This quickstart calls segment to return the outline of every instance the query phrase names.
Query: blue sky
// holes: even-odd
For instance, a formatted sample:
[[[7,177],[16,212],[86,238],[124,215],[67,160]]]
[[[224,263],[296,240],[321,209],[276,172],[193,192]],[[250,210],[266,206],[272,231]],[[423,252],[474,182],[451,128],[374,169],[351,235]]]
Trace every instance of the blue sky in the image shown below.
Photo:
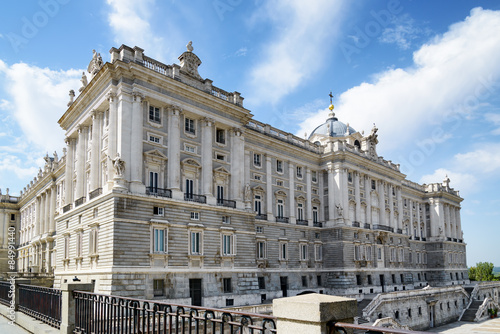
[[[94,48],[107,62],[110,48],[123,44],[142,47],[147,55],[168,64],[175,63],[188,41],[193,40],[194,51],[203,62],[199,70],[202,77],[211,78],[219,88],[243,93],[245,107],[251,110],[255,119],[301,136],[310,132],[327,117],[328,92],[333,89],[335,111],[340,120],[360,131],[369,131],[375,122],[379,130],[379,154],[400,165],[410,180],[421,183],[441,182],[447,173],[452,185],[465,199],[462,205],[462,224],[468,248],[468,266],[480,261],[489,261],[500,267],[499,237],[500,233],[500,63],[500,2],[479,0],[419,1],[278,0],[272,1],[213,0],[209,1],[110,0],[104,1],[49,0],[27,1],[3,3],[0,18],[0,188],[16,195],[32,179],[43,162],[42,156],[55,150],[61,155],[64,135],[56,123],[65,110],[70,89],[79,90],[81,73],[87,68]]]

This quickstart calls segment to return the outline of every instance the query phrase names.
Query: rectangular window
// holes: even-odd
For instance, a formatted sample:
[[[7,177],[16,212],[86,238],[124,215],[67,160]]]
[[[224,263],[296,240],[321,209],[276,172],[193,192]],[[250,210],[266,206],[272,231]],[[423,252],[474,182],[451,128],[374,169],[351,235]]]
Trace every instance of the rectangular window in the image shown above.
[[[233,255],[234,254],[233,249],[234,246],[233,243],[234,236],[233,235],[229,235],[223,234],[222,237],[222,254],[225,256]]]
[[[265,281],[265,277],[260,276],[259,278],[258,276],[258,283],[259,289],[263,290],[264,289],[266,288]]]
[[[151,135],[149,135],[149,141],[155,143],[160,143],[160,137],[155,136]]]
[[[277,202],[277,218],[283,218],[284,216],[284,201],[282,199],[278,199]]]
[[[361,276],[360,275],[356,275],[356,281],[357,285],[361,285],[362,284],[361,280]]]
[[[376,190],[376,181],[375,180],[371,180],[371,186],[372,190]]]
[[[261,215],[262,203],[261,201],[262,199],[260,195],[255,195],[254,200],[254,210],[257,215]]]
[[[262,165],[262,160],[261,162],[262,157],[261,154],[254,153],[253,158],[253,160],[254,166],[259,167],[263,166]]]
[[[153,296],[157,297],[159,296],[163,296],[164,294],[164,280],[160,279],[154,279],[153,282]]]
[[[296,168],[296,175],[298,178],[302,178],[303,176],[302,171],[302,167],[298,166]]]
[[[303,205],[302,203],[298,203],[297,212],[297,220],[301,220],[300,221],[304,220],[304,214]]]
[[[226,293],[231,293],[232,291],[232,279],[230,278],[223,278],[223,292]]]
[[[317,180],[317,171],[312,171],[312,182],[315,182],[316,184]]]
[[[157,207],[155,206],[153,211],[154,215],[161,216],[165,215],[164,214],[164,208],[162,207]]]
[[[167,253],[167,249],[168,233],[166,229],[160,228],[154,228],[153,231],[153,253]]]
[[[201,255],[201,232],[197,231],[195,232],[191,232],[191,246],[190,251],[191,255]]]
[[[186,179],[185,184],[185,193],[188,197],[188,198],[192,197],[194,188],[194,181],[189,179]]]
[[[314,206],[312,209],[313,221],[313,223],[318,223],[319,221],[318,211],[318,207]]]
[[[217,200],[219,200],[219,201],[224,199],[224,187],[219,185],[217,187]]]
[[[221,161],[225,161],[226,160],[226,156],[222,154],[218,154],[217,152],[216,157],[216,159]]]
[[[354,247],[354,260],[360,260],[360,246],[356,245]]]
[[[196,134],[195,126],[195,122],[193,119],[185,118],[185,132],[189,134],[194,135]]]
[[[300,260],[302,261],[306,261],[308,258],[308,246],[305,244],[301,244],[300,247]]]
[[[216,142],[220,144],[225,144],[225,130],[221,129],[216,129]]]
[[[279,160],[277,160],[276,165],[276,171],[279,173],[283,173],[283,161]]]
[[[265,259],[266,257],[266,243],[263,241],[259,241],[261,242],[257,242],[257,258],[260,259]]]
[[[158,186],[158,173],[156,172],[149,172],[149,191],[154,194],[158,193],[157,192]]]
[[[10,219],[11,221],[15,221],[16,219],[16,215],[15,214],[11,214]]]
[[[368,284],[371,285],[372,283],[372,276],[371,275],[367,275]]]
[[[279,186],[283,186],[283,181],[278,179],[276,181],[276,185]]]
[[[322,279],[321,275],[317,275],[317,286],[322,286]]]
[[[280,252],[279,257],[280,255],[280,260],[287,260],[287,255],[288,257],[287,250],[287,243],[281,243],[280,246]]]
[[[196,147],[194,146],[189,145],[185,144],[184,147],[184,151],[192,153],[196,153]]]
[[[323,248],[321,244],[317,244],[319,245],[315,245],[315,260],[317,261],[321,261],[322,259],[322,248]]]
[[[160,113],[160,109],[158,107],[150,106],[149,109],[149,119],[151,122],[160,123],[161,123]]]
[[[261,226],[256,226],[256,233],[263,233],[263,227]]]
[[[230,224],[230,216],[222,216],[222,223],[225,224]]]
[[[307,276],[301,276],[302,286],[303,287],[307,287]]]

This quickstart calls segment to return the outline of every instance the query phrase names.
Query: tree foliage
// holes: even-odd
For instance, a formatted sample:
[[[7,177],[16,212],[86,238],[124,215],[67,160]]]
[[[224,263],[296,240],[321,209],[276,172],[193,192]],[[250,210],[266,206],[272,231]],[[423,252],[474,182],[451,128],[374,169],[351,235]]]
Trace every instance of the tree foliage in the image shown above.
[[[468,271],[470,280],[479,281],[489,281],[498,280],[493,273],[494,264],[487,262],[478,262],[475,267],[470,267]]]

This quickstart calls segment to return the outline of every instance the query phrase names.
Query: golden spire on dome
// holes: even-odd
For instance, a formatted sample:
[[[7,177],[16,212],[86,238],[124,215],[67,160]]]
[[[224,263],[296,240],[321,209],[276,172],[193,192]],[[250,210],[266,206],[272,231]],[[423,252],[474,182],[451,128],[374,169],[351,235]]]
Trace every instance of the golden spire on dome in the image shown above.
[[[329,118],[336,116],[335,115],[334,111],[333,113],[334,106],[332,101],[333,97],[332,93],[331,91],[329,95],[330,97],[330,102],[329,111],[330,109]]]

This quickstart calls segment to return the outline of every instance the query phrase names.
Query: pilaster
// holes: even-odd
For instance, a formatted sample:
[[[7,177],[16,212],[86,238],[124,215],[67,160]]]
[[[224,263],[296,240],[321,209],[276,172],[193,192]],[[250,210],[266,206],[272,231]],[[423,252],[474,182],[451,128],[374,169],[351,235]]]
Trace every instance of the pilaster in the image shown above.
[[[144,95],[138,92],[133,92],[132,97],[132,118],[130,142],[130,158],[131,156],[130,165],[130,190],[134,193],[145,193],[145,185],[142,180],[143,180],[143,121],[144,117],[143,112],[143,103]]]
[[[291,161],[289,161],[289,205],[288,203],[289,209],[289,218],[290,224],[294,224],[296,223],[295,206],[295,167]],[[268,173],[272,172],[268,169]],[[286,213],[283,214],[286,215]]]
[[[353,173],[354,190],[355,194],[354,193],[355,201],[355,220],[360,223],[365,223],[362,218],[361,215],[361,210],[360,189],[360,176],[359,172],[355,171]]]
[[[213,192],[213,136],[213,132],[214,120],[206,118],[201,121],[202,147],[201,157],[202,167],[202,194],[206,196],[208,204],[215,204],[215,198]]]
[[[168,109],[168,154],[168,186],[172,191],[173,198],[182,199],[183,195],[180,189],[180,179],[181,181],[180,172],[180,119],[181,109],[175,106],[170,106]]]
[[[114,92],[110,92],[107,96],[109,103],[109,114],[108,137],[108,159],[113,159],[116,157],[117,149],[117,128],[118,124],[117,111],[117,97]],[[114,178],[115,174],[112,162],[108,161],[107,165],[108,171],[108,190],[112,189],[114,185]]]
[[[308,225],[311,226],[313,225],[312,212],[312,175],[311,170],[308,166],[306,169],[306,217],[305,217],[308,222]]]
[[[99,179],[101,166],[100,159],[101,146],[102,136],[102,119],[103,113],[99,111],[94,110],[91,112],[92,120],[92,144],[91,159],[90,186],[90,192],[100,187]]]
[[[273,206],[274,208],[273,202],[274,198],[272,183],[272,175],[271,158],[270,156],[266,156],[266,202],[267,220],[270,221],[274,221]]]

